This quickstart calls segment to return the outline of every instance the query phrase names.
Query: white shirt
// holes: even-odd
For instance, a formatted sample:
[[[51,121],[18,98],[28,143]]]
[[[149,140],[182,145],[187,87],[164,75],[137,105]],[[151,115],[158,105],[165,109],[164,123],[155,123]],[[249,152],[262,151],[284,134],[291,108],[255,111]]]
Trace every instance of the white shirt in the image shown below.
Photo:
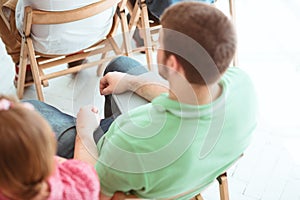
[[[115,8],[110,8],[99,14],[86,19],[74,22],[55,25],[33,25],[32,30],[32,36],[35,50],[41,53],[48,54],[68,54],[77,52],[92,45],[106,36],[111,28]],[[24,14],[24,9],[27,5],[37,9],[49,11],[61,11],[79,8],[98,1],[99,0],[18,0],[16,8],[16,27],[22,35],[22,29]]]

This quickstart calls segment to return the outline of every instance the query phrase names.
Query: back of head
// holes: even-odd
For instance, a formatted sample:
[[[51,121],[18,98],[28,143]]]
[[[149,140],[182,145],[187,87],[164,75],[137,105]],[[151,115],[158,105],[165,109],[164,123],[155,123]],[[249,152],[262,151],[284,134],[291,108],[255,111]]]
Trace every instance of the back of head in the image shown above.
[[[182,2],[172,6],[165,11],[161,18],[161,22],[163,29],[163,37],[162,41],[166,56],[174,54],[179,62],[184,68],[186,77],[189,82],[199,84],[210,84],[216,82],[228,67],[234,55],[236,48],[236,37],[235,30],[232,23],[230,21],[222,12],[213,6],[197,2]],[[180,34],[186,37],[178,36]],[[201,50],[198,46],[201,46]]]
[[[37,195],[40,189],[42,182],[52,173],[54,165],[53,157],[56,151],[56,140],[51,128],[45,120],[36,111],[31,110],[7,97],[0,96],[0,104],[8,101],[10,105],[7,109],[0,109],[0,160],[0,191],[5,191],[12,195],[17,199],[30,199]]]

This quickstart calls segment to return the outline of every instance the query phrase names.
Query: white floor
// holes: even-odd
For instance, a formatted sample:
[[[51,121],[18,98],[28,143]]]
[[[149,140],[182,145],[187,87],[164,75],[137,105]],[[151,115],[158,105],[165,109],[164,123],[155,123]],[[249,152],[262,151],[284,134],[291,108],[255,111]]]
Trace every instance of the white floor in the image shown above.
[[[251,76],[256,86],[260,109],[260,120],[251,145],[237,164],[229,170],[229,179],[230,195],[232,200],[300,200],[300,144],[300,89],[300,30],[299,26],[300,14],[300,0],[267,0],[263,1],[253,0],[237,0],[237,27],[239,43],[238,55],[239,59],[239,66],[247,71]],[[91,103],[101,107],[104,99],[99,95],[98,88],[99,79],[95,74],[95,67],[81,72],[76,76],[68,76],[51,80],[49,87],[44,89],[46,101],[66,112],[75,115],[80,106]],[[15,89],[12,83],[14,72],[13,64],[6,52],[3,44],[0,40],[0,93],[15,95]],[[215,183],[203,193],[204,198],[208,200],[218,199],[218,191],[217,184]],[[34,87],[26,88],[25,99],[36,98]],[[219,0],[221,9],[226,12],[227,1]],[[143,54],[135,57],[143,61]]]

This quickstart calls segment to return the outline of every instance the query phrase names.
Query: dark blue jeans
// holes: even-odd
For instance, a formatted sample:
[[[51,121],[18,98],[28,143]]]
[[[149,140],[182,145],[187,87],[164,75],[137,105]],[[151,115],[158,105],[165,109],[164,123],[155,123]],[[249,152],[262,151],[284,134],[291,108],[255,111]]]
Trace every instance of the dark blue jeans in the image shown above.
[[[159,19],[163,12],[170,6],[176,3],[180,2],[184,2],[186,0],[146,0],[146,2],[148,10],[149,19],[150,19],[156,22],[159,22]],[[215,2],[215,0],[193,0],[195,1],[202,2],[210,4]],[[137,0],[129,0],[131,3],[131,5],[135,5],[136,1]]]
[[[52,128],[56,136],[58,143],[57,155],[67,158],[72,158],[74,154],[74,148],[76,133],[76,118],[67,114],[62,112],[56,108],[50,105],[40,101],[36,100],[24,100],[24,102],[28,102],[32,104],[39,113],[48,121]],[[109,72],[117,71],[126,73],[134,75],[138,75],[147,72],[146,68],[142,64],[131,58],[122,56],[115,59],[110,62],[104,72],[104,75]],[[95,130],[94,135],[95,142],[97,143],[98,141],[109,128],[114,119],[121,113],[111,97],[111,95],[107,95],[105,98],[105,118],[100,121],[100,126]]]

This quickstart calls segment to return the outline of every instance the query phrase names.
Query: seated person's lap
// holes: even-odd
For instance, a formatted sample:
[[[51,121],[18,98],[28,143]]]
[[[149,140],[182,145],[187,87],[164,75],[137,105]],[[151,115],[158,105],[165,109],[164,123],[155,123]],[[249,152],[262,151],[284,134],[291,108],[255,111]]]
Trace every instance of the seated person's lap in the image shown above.
[[[58,142],[58,146],[57,155],[67,158],[73,158],[74,147],[76,134],[76,118],[67,114],[48,104],[37,100],[24,100],[24,102],[28,102],[32,104],[39,113],[48,121],[52,128]],[[133,59],[126,57],[118,57],[110,62],[105,71],[104,74],[114,71],[125,72],[129,74],[136,75],[141,74],[147,72],[146,68],[140,63]],[[112,108],[112,105],[116,105],[110,95],[106,96],[105,107],[106,112],[110,112],[115,111],[109,115],[108,117],[106,113],[106,118],[101,120],[100,125],[95,131],[94,134],[95,143],[97,143],[104,133],[108,130],[110,125],[119,114],[118,108]],[[115,115],[111,115],[115,113]]]
[[[52,128],[58,142],[57,145],[58,145],[57,154],[58,155],[62,157],[68,158],[72,158],[73,156],[74,147],[76,132],[76,119],[73,117],[69,115],[62,112],[56,108],[50,105],[43,102],[41,102],[37,100],[24,100],[24,102],[28,102],[32,104],[39,113],[48,121]]]

